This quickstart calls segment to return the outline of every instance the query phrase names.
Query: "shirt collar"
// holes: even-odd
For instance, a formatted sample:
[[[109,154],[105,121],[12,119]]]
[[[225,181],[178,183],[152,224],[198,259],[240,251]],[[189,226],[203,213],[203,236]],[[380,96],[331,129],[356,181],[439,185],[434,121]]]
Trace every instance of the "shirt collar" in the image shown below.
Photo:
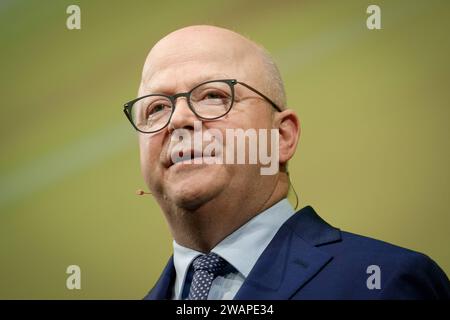
[[[224,239],[211,250],[226,260],[239,272],[246,278],[262,253],[266,248],[281,226],[294,214],[294,210],[286,198],[269,208],[254,217]],[[203,253],[180,245],[173,240],[174,256],[174,263],[176,274],[175,289],[176,297],[180,296],[188,269],[191,263],[195,258]]]

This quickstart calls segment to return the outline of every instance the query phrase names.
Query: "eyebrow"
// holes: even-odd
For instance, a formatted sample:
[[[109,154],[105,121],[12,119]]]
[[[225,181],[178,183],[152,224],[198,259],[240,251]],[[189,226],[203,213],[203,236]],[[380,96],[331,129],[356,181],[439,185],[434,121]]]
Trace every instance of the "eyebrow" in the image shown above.
[[[234,78],[222,73],[219,74],[205,75],[200,76],[193,81],[189,82],[189,85],[187,91],[191,90],[193,88],[197,85],[207,81],[214,80],[234,79]],[[162,85],[151,88],[147,87],[149,86],[144,86],[142,95],[153,94],[168,94],[168,95],[177,93],[170,84],[162,84]]]

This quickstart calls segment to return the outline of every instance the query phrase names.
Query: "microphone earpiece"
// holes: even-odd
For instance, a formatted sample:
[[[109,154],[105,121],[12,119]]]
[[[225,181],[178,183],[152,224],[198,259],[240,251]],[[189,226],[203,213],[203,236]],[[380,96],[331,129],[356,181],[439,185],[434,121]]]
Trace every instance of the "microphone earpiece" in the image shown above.
[[[152,193],[142,191],[144,190],[139,189],[136,191],[136,195],[140,195],[149,194],[151,195]]]

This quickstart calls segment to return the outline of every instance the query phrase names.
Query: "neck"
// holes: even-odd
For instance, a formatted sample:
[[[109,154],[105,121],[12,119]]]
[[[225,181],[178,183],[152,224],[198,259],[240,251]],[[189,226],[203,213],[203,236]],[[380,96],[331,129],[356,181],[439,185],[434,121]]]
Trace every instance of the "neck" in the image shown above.
[[[288,188],[288,180],[286,174],[279,174],[274,187],[263,194],[255,195],[249,195],[242,192],[235,196],[224,194],[217,198],[209,201],[193,211],[176,207],[169,210],[164,210],[173,237],[176,242],[181,245],[202,252],[207,253],[229,235],[257,215],[281,200],[286,197]]]

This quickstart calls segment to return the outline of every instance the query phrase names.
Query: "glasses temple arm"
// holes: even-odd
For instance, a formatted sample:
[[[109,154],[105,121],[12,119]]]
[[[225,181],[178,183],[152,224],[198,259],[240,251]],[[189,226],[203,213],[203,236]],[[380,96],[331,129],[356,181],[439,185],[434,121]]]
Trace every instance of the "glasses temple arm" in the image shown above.
[[[249,89],[255,93],[261,96],[262,97],[274,107],[278,112],[282,112],[281,108],[278,107],[272,100],[262,93],[248,85],[242,82],[240,82],[238,81],[237,83],[242,85]]]

